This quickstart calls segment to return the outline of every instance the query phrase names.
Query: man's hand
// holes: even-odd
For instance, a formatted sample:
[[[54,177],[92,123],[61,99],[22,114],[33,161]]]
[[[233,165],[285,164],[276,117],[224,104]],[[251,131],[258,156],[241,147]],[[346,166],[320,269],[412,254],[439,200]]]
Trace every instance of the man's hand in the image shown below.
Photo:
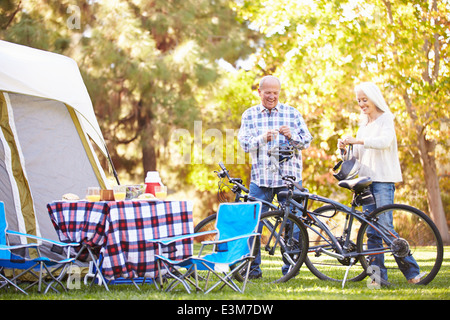
[[[284,135],[288,140],[291,139],[292,135],[291,136],[290,128],[288,126],[284,125],[279,128],[279,130],[280,134]]]
[[[277,130],[268,130],[265,135],[264,138],[267,142],[275,140],[276,136],[277,138],[278,132]]]

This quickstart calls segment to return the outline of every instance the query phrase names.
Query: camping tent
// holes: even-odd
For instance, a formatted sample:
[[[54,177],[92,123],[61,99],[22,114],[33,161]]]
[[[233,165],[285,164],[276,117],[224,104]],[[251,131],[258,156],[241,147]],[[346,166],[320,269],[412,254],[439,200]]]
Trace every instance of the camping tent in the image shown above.
[[[51,201],[60,199],[64,193],[75,193],[83,199],[88,186],[106,187],[107,180],[93,147],[94,144],[107,156],[106,146],[94,112],[92,104],[77,65],[74,60],[64,56],[3,41],[0,42],[0,201],[4,201],[8,224],[11,229],[51,239],[59,240],[50,220],[46,205]],[[52,255],[51,248],[46,248],[46,253]]]

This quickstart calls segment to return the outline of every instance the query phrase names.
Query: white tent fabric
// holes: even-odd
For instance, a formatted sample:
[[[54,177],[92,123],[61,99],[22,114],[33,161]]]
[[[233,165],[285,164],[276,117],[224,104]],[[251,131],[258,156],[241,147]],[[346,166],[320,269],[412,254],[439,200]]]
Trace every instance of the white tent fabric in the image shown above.
[[[92,186],[108,187],[108,182],[90,141],[89,137],[107,157],[106,146],[95,115],[91,101],[77,65],[74,60],[64,56],[2,41],[0,41],[0,201],[4,201],[8,224],[12,230],[33,234],[54,240],[58,239],[47,210],[47,203],[60,199],[64,193],[74,193],[84,198],[87,187]],[[51,247],[40,248],[49,255],[56,254]]]
[[[73,59],[65,56],[16,44],[0,40],[0,90],[24,94],[61,101],[75,109],[83,117],[79,117],[83,127],[99,147],[106,156],[107,153],[104,140],[93,109],[92,103],[76,63]]]
[[[66,106],[62,102],[25,95],[9,93],[8,100],[11,109],[10,113],[12,126],[19,150],[19,156],[29,187],[33,201],[34,211],[36,218],[36,231],[37,235],[56,240],[58,239],[52,224],[41,222],[49,220],[46,206],[50,201],[60,199],[64,193],[74,193],[84,198],[87,186],[98,186],[98,182],[92,166],[86,154],[82,152],[84,148]],[[5,203],[6,208],[10,209],[11,199],[15,199],[16,212],[21,212],[18,191],[14,190],[11,194],[5,195],[0,191],[1,198]],[[13,229],[23,232],[27,232],[23,224],[22,214],[17,214],[18,225],[15,227],[15,219],[7,220]],[[13,190],[15,185],[10,172],[8,176]],[[7,145],[3,143],[6,149]]]

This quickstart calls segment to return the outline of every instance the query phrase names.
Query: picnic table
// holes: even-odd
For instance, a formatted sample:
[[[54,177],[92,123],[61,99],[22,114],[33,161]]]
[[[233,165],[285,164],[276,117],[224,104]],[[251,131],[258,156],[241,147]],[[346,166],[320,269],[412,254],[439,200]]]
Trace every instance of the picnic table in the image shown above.
[[[154,278],[158,276],[154,257],[158,249],[157,245],[146,241],[150,239],[156,239],[193,233],[193,229],[192,201],[128,200],[123,201],[100,201],[96,202],[80,201],[58,201],[50,202],[47,206],[50,217],[61,241],[66,242],[77,242],[81,245],[87,245],[101,254],[102,258],[102,273],[107,280],[122,278],[129,279],[140,277]],[[186,239],[174,243],[166,248],[168,257],[172,259],[183,259],[192,255],[192,239]]]

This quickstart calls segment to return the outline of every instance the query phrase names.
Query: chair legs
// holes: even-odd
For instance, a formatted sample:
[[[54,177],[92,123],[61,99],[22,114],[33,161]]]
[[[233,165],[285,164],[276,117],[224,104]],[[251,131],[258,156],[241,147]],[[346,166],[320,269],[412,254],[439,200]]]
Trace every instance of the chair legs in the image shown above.
[[[83,246],[78,253],[77,258],[76,256],[77,259],[84,250],[87,250],[90,257],[95,268],[95,274],[93,275],[93,279],[91,283],[91,286],[97,276],[99,279],[99,285],[103,285],[108,292],[110,290],[109,289],[106,281],[101,271],[102,260],[101,258],[97,259],[88,245],[83,245]],[[85,280],[86,282],[86,277]]]
[[[179,274],[178,273],[178,272],[170,271],[175,269],[170,267],[165,263],[165,262],[158,258],[157,263],[161,289],[163,289],[163,280],[161,270],[161,264],[164,264],[164,266],[168,274],[174,279],[168,286],[166,290],[166,291],[170,291],[179,283],[183,284],[184,287],[188,293],[191,293],[191,289],[189,285],[185,280],[186,280],[185,275]]]
[[[205,293],[208,293],[221,284],[222,284],[222,288],[226,285],[228,286],[235,291],[240,293],[244,293],[248,277],[248,271],[245,273],[247,273],[245,278],[244,279],[242,287],[240,288],[233,280],[234,275],[242,269],[248,262],[249,261],[244,261],[244,262],[233,268],[230,272],[226,273],[224,272],[222,277],[222,275],[211,268],[209,266],[205,265],[214,275],[218,277],[221,281],[219,281],[209,288]]]
[[[55,281],[57,285],[61,286],[64,291],[67,292],[67,288],[66,287],[61,281],[67,273],[67,268],[73,263],[62,265],[60,266],[51,272],[51,271],[46,264],[41,262],[40,278],[39,283],[38,291],[41,292],[41,288],[42,284],[43,283],[47,285],[46,290],[45,288],[44,293],[46,293],[51,289],[59,293],[59,291],[52,285]],[[47,283],[42,279],[43,269],[45,269],[47,274],[51,279],[52,280],[48,283]],[[60,272],[59,276],[55,277],[54,272],[58,270],[62,268],[61,272]]]
[[[0,272],[0,278],[6,283],[3,283],[0,287],[0,289],[8,285],[11,285],[13,287],[26,295],[28,295],[28,293],[21,288],[15,283],[6,277],[2,274]]]
[[[39,294],[42,292],[42,287],[45,286],[44,294],[46,293],[51,289],[59,293],[59,291],[54,287],[54,283],[55,283],[63,288],[63,290],[67,292],[67,289],[61,281],[61,279],[65,276],[68,265],[67,264],[62,264],[52,270],[42,261],[35,263],[32,267],[27,269],[16,275],[16,274],[10,279],[4,275],[0,274],[0,278],[6,282],[0,286],[0,289],[9,284],[24,294],[28,295],[29,294],[25,291],[34,286],[37,285]],[[36,280],[30,284],[24,289],[20,288],[17,284],[18,279],[26,274],[33,276]],[[59,276],[55,276],[54,273],[63,268]],[[49,282],[45,282],[47,277],[51,277],[50,278]]]
[[[201,262],[206,269],[207,275],[201,279],[205,281],[205,287],[203,290],[199,285],[199,276],[196,264],[191,265],[184,274],[181,273],[173,266],[160,259],[157,260],[157,265],[159,277],[159,284],[160,288],[157,286],[155,278],[155,284],[158,289],[163,289],[163,282],[164,280],[161,271],[161,267],[163,266],[167,273],[174,280],[168,284],[165,291],[172,291],[177,285],[181,283],[189,294],[191,291],[189,284],[193,285],[197,291],[203,291],[205,294],[210,292],[217,287],[222,284],[222,287],[227,286],[237,292],[242,293],[244,292],[248,281],[249,269],[248,267],[251,263],[252,259],[248,259],[236,265],[230,271],[221,273],[215,270],[205,263]],[[235,275],[242,270],[245,270],[245,276],[240,287],[235,281]],[[216,283],[208,288],[208,284],[210,280],[210,274],[212,273],[220,280]],[[190,280],[193,276],[195,280]]]

